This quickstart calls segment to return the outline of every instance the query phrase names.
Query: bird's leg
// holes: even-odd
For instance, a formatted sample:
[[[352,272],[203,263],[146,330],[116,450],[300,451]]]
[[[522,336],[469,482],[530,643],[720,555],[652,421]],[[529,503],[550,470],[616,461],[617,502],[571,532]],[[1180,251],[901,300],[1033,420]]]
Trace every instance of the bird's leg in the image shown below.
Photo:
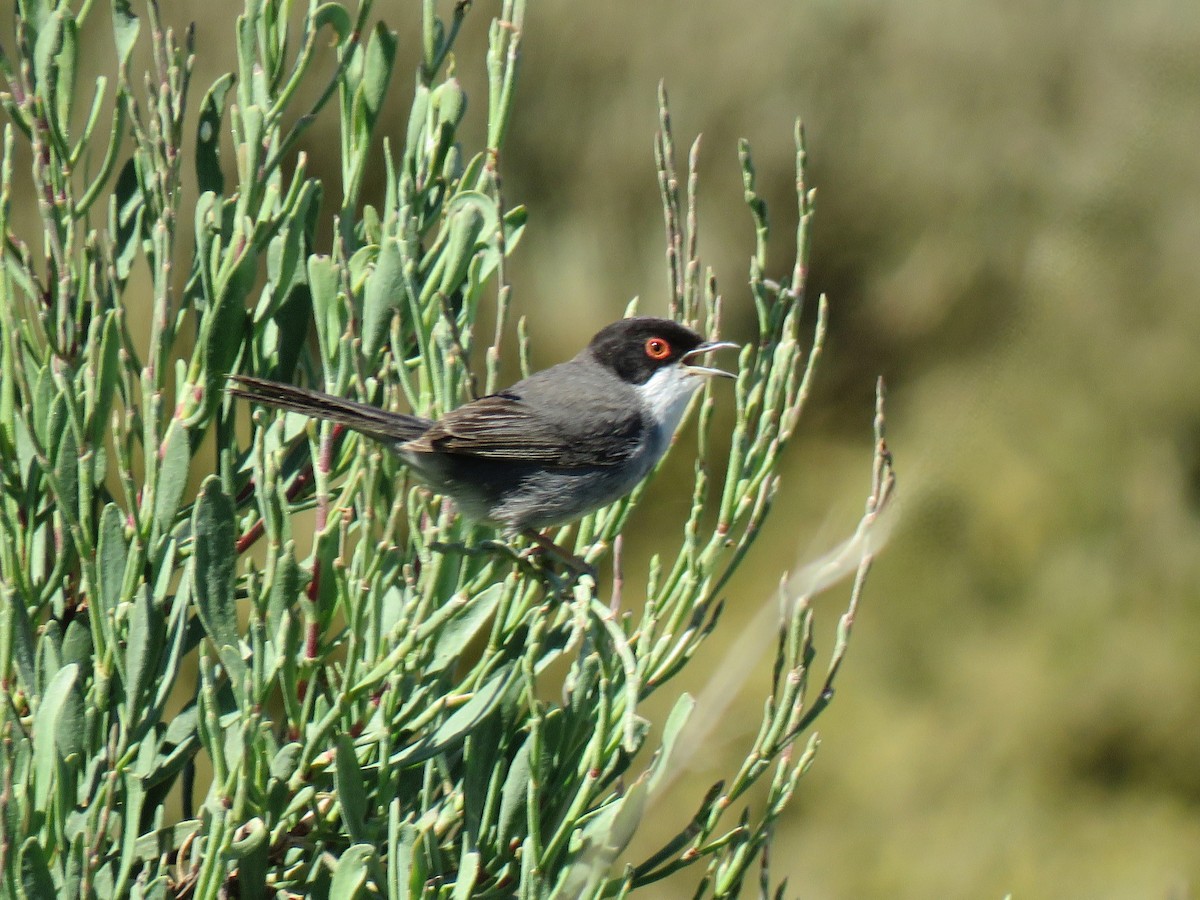
[[[596,571],[594,567],[555,543],[551,540],[533,528],[526,528],[521,531],[522,535],[532,542],[536,547],[548,555],[557,559],[565,565],[578,576],[589,575],[594,581],[596,577]]]
[[[458,554],[465,557],[480,558],[490,558],[500,555],[518,563],[524,562],[518,551],[503,542],[487,540],[473,546],[461,541],[454,541],[450,542],[434,541],[428,544],[429,549],[436,552]]]
[[[502,541],[484,541],[474,546],[459,542],[433,542],[428,546],[433,551],[478,557],[500,555],[508,558],[532,574],[537,574],[542,563],[535,564],[533,556],[540,553],[553,558],[564,565],[577,578],[587,574],[595,581],[597,572],[593,566],[556,544],[551,540],[532,528],[527,528],[518,533],[535,545],[518,552],[512,545]]]
[[[427,546],[435,552],[457,554],[465,557],[484,558],[505,558],[530,575],[537,577],[547,574],[544,561],[534,559],[534,555],[544,552],[541,545],[519,551],[510,544],[503,541],[487,540],[472,546],[462,542],[432,542]],[[582,574],[593,574],[589,566],[558,548],[562,556],[555,554],[556,558],[567,564],[569,572],[577,577]],[[551,547],[553,542],[546,541]]]

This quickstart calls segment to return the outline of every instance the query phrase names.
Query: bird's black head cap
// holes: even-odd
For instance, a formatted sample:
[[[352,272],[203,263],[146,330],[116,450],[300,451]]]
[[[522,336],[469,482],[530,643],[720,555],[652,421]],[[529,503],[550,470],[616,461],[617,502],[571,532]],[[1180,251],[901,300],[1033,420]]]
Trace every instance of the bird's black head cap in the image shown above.
[[[593,337],[587,350],[597,362],[609,368],[627,383],[638,385],[647,382],[654,373],[664,367],[675,363],[702,344],[705,340],[693,330],[672,320],[653,317],[633,317],[620,320],[604,328]]]

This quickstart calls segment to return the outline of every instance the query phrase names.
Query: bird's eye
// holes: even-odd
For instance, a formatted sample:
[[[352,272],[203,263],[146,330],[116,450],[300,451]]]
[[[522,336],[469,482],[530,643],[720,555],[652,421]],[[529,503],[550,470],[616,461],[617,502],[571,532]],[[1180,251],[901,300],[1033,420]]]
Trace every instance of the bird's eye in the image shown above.
[[[645,348],[646,354],[650,359],[658,361],[666,359],[671,354],[671,348],[668,342],[662,338],[652,337],[646,341]]]

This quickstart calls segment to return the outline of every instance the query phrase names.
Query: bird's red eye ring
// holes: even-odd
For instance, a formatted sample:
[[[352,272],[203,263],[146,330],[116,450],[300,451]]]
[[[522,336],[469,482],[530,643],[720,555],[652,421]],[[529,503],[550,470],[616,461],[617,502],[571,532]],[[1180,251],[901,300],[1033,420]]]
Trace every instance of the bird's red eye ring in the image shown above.
[[[647,340],[645,346],[646,355],[653,360],[660,361],[665,359],[671,355],[671,349],[670,344],[664,339],[657,337],[652,337]]]

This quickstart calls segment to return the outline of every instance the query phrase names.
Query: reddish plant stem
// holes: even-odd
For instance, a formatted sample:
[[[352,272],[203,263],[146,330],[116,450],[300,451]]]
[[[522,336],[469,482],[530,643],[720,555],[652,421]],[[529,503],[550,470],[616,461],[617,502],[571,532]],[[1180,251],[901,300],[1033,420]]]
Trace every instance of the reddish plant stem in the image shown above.
[[[294,501],[313,481],[314,471],[311,461],[298,474],[286,491],[285,496],[288,501]],[[265,521],[260,517],[249,529],[239,537],[235,545],[235,550],[239,555],[247,551],[265,532]],[[336,423],[331,430],[331,444],[338,442],[345,432],[345,426]],[[250,497],[254,490],[254,484],[251,480],[238,496],[238,501],[242,502]]]

